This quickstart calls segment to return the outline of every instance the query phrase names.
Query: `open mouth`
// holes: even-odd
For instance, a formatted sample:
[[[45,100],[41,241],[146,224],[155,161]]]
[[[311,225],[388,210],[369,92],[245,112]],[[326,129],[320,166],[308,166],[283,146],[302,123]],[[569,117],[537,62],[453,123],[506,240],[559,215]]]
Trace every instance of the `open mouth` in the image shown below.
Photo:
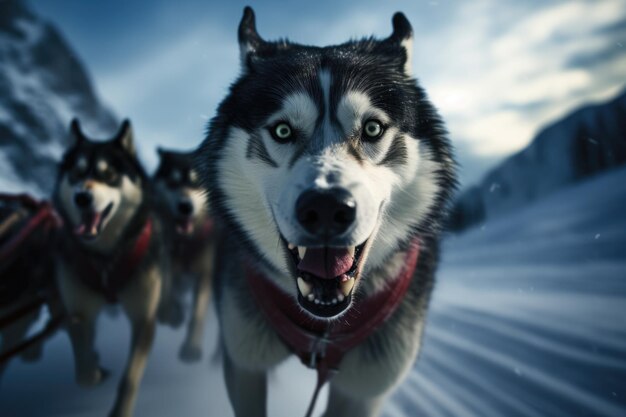
[[[361,261],[367,241],[359,245],[339,248],[329,247],[310,248],[288,244],[287,247],[294,263],[297,273],[298,303],[313,315],[326,318],[337,316],[350,306],[356,282],[358,281]]]
[[[99,236],[102,230],[104,222],[111,213],[113,206],[112,202],[107,205],[105,209],[99,212],[88,210],[83,211],[81,215],[81,222],[75,227],[74,232],[77,236],[87,240],[92,240]]]
[[[176,232],[181,235],[188,236],[194,233],[194,219],[191,217],[180,217],[175,221]]]

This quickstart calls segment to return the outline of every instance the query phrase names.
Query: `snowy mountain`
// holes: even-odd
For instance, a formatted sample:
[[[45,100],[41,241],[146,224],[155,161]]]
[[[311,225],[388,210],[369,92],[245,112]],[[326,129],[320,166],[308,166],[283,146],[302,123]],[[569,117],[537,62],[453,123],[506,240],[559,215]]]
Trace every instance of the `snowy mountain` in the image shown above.
[[[504,161],[501,165],[489,172],[479,185],[469,188],[458,199],[450,222],[452,230],[461,230],[469,226],[500,215],[547,195],[565,186],[603,171],[626,163],[626,91],[608,103],[583,108],[542,130],[528,147]]]
[[[27,191],[41,194],[49,192],[54,181],[55,163],[61,155],[67,143],[67,128],[72,117],[79,117],[91,133],[110,132],[116,128],[116,121],[111,112],[100,102],[84,67],[58,31],[53,26],[32,13],[24,2],[19,0],[0,0],[0,191]]]

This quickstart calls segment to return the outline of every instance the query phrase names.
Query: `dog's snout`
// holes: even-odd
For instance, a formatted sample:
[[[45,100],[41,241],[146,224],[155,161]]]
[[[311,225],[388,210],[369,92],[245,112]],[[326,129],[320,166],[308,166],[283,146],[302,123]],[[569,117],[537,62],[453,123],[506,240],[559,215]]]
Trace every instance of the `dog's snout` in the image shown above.
[[[298,199],[296,203],[296,212],[297,218],[302,227],[310,233],[317,236],[326,238],[340,235],[347,231],[354,222],[356,217],[356,202],[350,193],[344,189],[338,188],[327,191],[320,191],[310,190],[303,193]]]
[[[178,204],[178,210],[179,214],[186,216],[192,215],[193,211],[193,206],[190,200],[181,200]]]
[[[93,195],[88,191],[79,191],[74,194],[74,201],[77,207],[81,208],[82,209],[90,207],[93,201]]]

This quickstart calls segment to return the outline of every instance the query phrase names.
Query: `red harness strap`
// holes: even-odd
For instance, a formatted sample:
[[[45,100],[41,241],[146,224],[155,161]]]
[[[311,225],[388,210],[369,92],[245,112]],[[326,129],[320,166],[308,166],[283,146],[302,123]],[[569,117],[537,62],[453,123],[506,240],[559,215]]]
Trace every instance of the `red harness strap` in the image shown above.
[[[318,379],[314,394],[306,415],[311,416],[320,389],[339,370],[339,366],[345,354],[362,342],[373,333],[392,315],[403,299],[408,289],[417,265],[420,246],[417,238],[412,243],[406,255],[404,265],[398,276],[390,280],[385,288],[367,298],[359,298],[356,293],[353,304],[345,315],[338,320],[318,320],[303,312],[292,295],[286,293],[263,275],[250,267],[246,266],[246,277],[254,298],[273,328],[285,343],[298,356],[305,365],[317,371]]]
[[[148,217],[132,248],[127,252],[111,263],[104,265],[100,263],[91,262],[88,258],[84,258],[76,263],[79,278],[92,289],[104,295],[108,302],[113,303],[117,302],[117,294],[136,270],[144,258],[150,246],[153,229],[152,219]]]
[[[60,218],[49,203],[44,201],[38,202],[28,195],[24,194],[13,195],[9,194],[0,194],[0,200],[11,201],[15,201],[33,210],[35,214],[31,217],[23,228],[7,242],[0,247],[0,261],[4,262],[11,258],[17,249],[27,240],[29,236],[39,228],[41,228],[46,232],[61,226],[61,222]]]

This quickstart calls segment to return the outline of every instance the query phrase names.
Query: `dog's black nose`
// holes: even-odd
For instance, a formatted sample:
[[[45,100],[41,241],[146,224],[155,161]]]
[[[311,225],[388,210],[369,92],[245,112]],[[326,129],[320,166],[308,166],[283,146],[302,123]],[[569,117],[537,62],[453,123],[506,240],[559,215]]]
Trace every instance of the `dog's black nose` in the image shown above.
[[[84,209],[92,205],[93,200],[93,196],[90,192],[86,191],[79,191],[75,193],[74,197],[74,201],[77,207]]]
[[[191,202],[187,200],[183,200],[178,203],[178,208],[179,214],[186,216],[188,216],[192,214],[193,210],[193,206]]]
[[[354,222],[356,217],[356,203],[353,197],[347,190],[341,188],[337,188],[326,191],[320,191],[310,190],[303,193],[298,199],[296,203],[296,214],[299,222],[308,232],[317,236],[326,238],[340,235],[346,231]]]

